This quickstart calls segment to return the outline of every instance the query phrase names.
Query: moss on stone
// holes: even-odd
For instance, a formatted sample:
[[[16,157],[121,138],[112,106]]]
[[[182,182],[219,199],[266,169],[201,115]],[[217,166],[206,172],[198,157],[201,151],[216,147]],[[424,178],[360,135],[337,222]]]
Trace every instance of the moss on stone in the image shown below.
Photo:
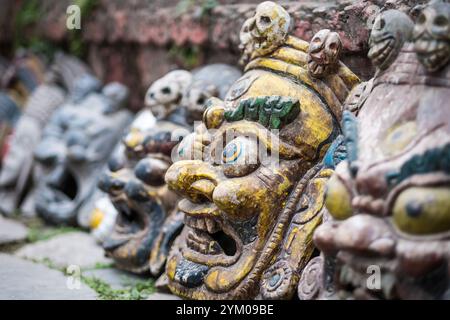
[[[122,289],[113,289],[110,284],[98,278],[94,277],[87,277],[83,276],[81,280],[98,294],[98,298],[102,300],[143,300],[147,299],[149,295],[155,291],[154,282],[151,278],[149,280],[131,284]]]

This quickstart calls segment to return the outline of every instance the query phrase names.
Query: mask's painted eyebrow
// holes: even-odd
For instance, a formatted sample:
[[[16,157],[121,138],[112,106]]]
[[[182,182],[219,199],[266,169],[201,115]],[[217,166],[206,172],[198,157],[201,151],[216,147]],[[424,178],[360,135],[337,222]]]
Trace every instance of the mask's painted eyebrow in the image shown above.
[[[280,129],[294,120],[298,115],[300,111],[300,100],[289,97],[279,96],[261,96],[252,98],[245,99],[240,102],[236,109],[229,111],[225,111],[224,117],[228,122],[232,122],[242,120],[247,120],[257,122],[269,129]]]

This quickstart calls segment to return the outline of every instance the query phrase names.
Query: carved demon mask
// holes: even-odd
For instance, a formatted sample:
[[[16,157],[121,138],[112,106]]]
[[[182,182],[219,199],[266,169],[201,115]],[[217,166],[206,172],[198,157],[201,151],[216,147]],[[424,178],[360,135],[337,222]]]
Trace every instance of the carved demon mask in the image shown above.
[[[311,235],[320,218],[321,196],[326,175],[318,175],[320,160],[331,141],[339,131],[336,119],[340,117],[339,111],[335,114],[329,110],[340,110],[339,101],[326,99],[321,93],[334,91],[332,85],[311,91],[306,83],[314,85],[305,68],[295,67],[284,60],[284,50],[305,50],[307,43],[295,38],[290,38],[291,46],[272,53],[273,59],[257,59],[258,63],[247,65],[246,72],[231,88],[224,101],[217,99],[210,99],[203,117],[203,124],[181,142],[177,149],[177,153],[181,160],[173,164],[166,173],[166,181],[171,188],[183,197],[178,206],[185,215],[185,227],[172,248],[166,267],[166,273],[171,291],[185,298],[204,299],[274,298],[286,298],[291,297],[298,280],[296,270],[301,269],[312,254]],[[344,79],[351,84],[356,77],[347,70]],[[294,74],[288,74],[285,70],[292,70]],[[296,212],[302,212],[294,219]],[[265,16],[259,11],[258,17]]]
[[[412,21],[406,14],[396,10],[387,10],[376,17],[372,28],[369,40],[369,45],[370,49],[368,55],[374,65],[381,70],[385,70],[395,60],[399,53],[405,42],[411,40],[412,32],[414,26]]]
[[[310,43],[308,53],[308,71],[313,77],[320,78],[332,72],[332,69],[336,67],[342,47],[342,43],[338,34],[327,29],[323,29],[316,33]]]
[[[119,139],[123,129],[129,121],[130,115],[127,111],[121,109],[126,101],[129,89],[117,83],[112,83],[105,86],[101,93],[91,93],[78,103],[73,102],[64,106],[55,113],[44,130],[43,137],[35,151],[35,156],[44,172],[39,182],[35,195],[35,204],[37,212],[49,222],[70,224],[75,223],[78,211],[89,199],[96,187],[99,169],[105,164],[112,150]]]
[[[438,71],[446,65],[450,59],[450,4],[436,1],[425,8],[417,19],[413,34],[416,53],[417,51],[418,58],[427,69],[428,71],[433,72]]]
[[[314,236],[315,243],[324,254],[329,274],[323,278],[333,278],[333,288],[340,298],[423,299],[449,298],[450,275],[450,168],[449,164],[450,140],[450,130],[448,101],[450,94],[448,83],[450,72],[448,65],[437,76],[422,68],[411,46],[405,46],[390,69],[375,78],[375,86],[362,107],[357,118],[345,117],[344,130],[348,153],[347,160],[339,164],[334,175],[328,183],[326,206],[334,219],[318,228]],[[430,61],[426,61],[418,55],[419,59],[426,67]],[[429,7],[424,14],[429,14]]]
[[[171,150],[179,142],[179,138],[187,134],[186,128],[167,121],[158,121],[153,127],[143,131],[132,130],[124,137],[122,145],[122,152],[118,152],[109,162],[109,170],[100,178],[99,187],[108,194],[118,214],[113,231],[110,236],[105,239],[103,246],[108,256],[112,257],[119,268],[137,273],[143,273],[149,271],[154,275],[159,275],[163,268],[170,246],[182,227],[182,215],[176,210],[177,196],[169,190],[164,181],[164,176],[171,163]]]

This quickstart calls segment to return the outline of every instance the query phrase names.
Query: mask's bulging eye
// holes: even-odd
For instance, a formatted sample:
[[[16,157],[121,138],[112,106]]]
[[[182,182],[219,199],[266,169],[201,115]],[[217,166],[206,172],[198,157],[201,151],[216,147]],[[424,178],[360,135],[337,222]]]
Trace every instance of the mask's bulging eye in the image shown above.
[[[227,145],[223,151],[223,162],[228,164],[236,162],[240,155],[242,150],[240,142],[232,142]]]
[[[222,159],[224,174],[229,177],[238,177],[246,175],[254,171],[259,166],[258,151],[257,142],[253,139],[245,137],[238,137],[226,145],[222,153]]]
[[[395,201],[392,211],[392,217],[395,224],[400,230],[406,233],[416,235],[430,235],[443,232],[448,232],[450,229],[450,189],[443,187],[412,187],[401,192]]]

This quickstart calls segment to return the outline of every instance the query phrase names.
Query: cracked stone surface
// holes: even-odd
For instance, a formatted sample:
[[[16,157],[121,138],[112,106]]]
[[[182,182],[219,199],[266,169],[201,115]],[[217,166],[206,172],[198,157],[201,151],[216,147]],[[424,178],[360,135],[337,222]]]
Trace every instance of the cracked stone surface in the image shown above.
[[[94,238],[88,234],[83,232],[72,232],[53,237],[50,239],[31,244],[25,245],[14,254],[19,257],[34,261],[50,261],[51,265],[57,268],[65,268],[71,265],[76,265],[83,269],[93,268],[98,264],[109,264],[113,262],[104,256],[104,251],[96,242]]]
[[[79,289],[69,289],[68,282],[69,278],[59,271],[51,269],[43,265],[24,260],[14,256],[5,254],[0,254],[0,299],[5,300],[22,300],[26,299],[33,300],[89,300],[96,299],[96,294],[93,290],[81,283]]]
[[[22,223],[6,218],[5,218],[0,215],[0,245],[5,245],[19,242],[23,241],[27,238],[28,230]]]

